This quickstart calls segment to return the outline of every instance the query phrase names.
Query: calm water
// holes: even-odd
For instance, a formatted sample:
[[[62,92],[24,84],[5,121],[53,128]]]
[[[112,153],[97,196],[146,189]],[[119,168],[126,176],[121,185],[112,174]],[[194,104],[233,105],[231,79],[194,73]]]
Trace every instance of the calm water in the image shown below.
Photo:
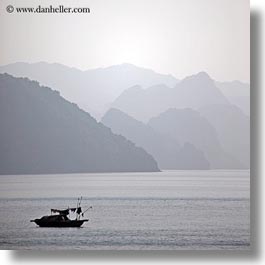
[[[26,176],[0,176],[0,249],[7,249],[168,249],[250,249],[250,215],[249,186],[250,180],[249,171],[167,171],[158,173],[85,174]],[[49,208],[56,208],[75,207],[77,197],[83,195],[82,208],[94,207],[85,214],[89,221],[81,228],[40,228],[28,221],[51,213]]]

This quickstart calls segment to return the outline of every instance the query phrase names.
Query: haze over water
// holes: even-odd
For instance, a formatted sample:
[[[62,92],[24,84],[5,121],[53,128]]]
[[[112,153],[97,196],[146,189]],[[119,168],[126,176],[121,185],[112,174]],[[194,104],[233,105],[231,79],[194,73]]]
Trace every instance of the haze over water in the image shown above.
[[[0,245],[2,249],[250,249],[250,210],[249,191],[250,175],[249,171],[215,171],[165,171],[157,173],[126,173],[90,174],[0,176]],[[82,208],[93,206],[84,216],[90,220],[82,228],[39,228],[29,220],[50,214],[50,208],[76,207],[76,198],[83,195]]]

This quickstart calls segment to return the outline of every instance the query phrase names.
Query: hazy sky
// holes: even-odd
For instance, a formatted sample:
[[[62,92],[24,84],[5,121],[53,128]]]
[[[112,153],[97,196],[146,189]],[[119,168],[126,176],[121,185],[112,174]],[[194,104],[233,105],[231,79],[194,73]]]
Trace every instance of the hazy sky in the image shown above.
[[[233,80],[249,81],[250,52],[249,21],[249,0],[89,0],[85,1],[75,0],[0,0],[0,32],[1,36],[0,49],[0,65],[19,61],[28,62],[36,62],[41,61],[56,62],[83,69],[103,67],[126,62],[152,69],[158,72],[172,74],[179,78],[201,71],[207,71],[214,79],[222,81]],[[61,5],[72,7],[88,7],[92,10],[90,14],[28,14],[6,13],[6,6],[11,4],[15,7],[27,7],[48,6],[52,3],[54,7]]]

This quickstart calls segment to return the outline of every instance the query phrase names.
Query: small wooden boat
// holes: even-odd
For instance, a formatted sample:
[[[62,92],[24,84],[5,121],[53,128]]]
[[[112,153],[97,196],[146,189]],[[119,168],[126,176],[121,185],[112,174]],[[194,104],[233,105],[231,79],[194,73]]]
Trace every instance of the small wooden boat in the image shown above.
[[[81,215],[84,216],[84,214],[87,210],[93,208],[91,207],[90,207],[83,212],[82,213],[81,204],[82,196],[80,200],[78,199],[77,207],[75,208],[69,208],[64,210],[52,209],[51,210],[51,215],[45,216],[42,217],[38,219],[30,220],[30,222],[35,222],[38,226],[43,227],[81,227],[84,222],[88,222],[90,220],[86,219],[80,219]],[[76,219],[72,220],[67,217],[70,213],[70,211],[76,213]],[[57,213],[58,214],[53,214],[53,213]]]
[[[67,216],[63,215],[50,215],[48,216],[44,216],[39,219],[30,220],[32,221],[30,222],[35,222],[38,226],[43,227],[80,227],[83,223],[88,221],[88,219],[78,220],[70,220]]]

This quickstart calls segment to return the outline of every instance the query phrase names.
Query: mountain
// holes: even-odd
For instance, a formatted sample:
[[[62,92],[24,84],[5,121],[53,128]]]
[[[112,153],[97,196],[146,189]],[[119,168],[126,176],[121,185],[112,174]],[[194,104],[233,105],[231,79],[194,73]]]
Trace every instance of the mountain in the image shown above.
[[[160,168],[165,169],[209,169],[209,164],[203,153],[191,144],[187,143],[180,146],[176,140],[157,132],[149,126],[143,123],[138,121],[117,109],[110,109],[104,116],[101,121],[105,125],[110,128],[114,133],[122,135],[134,143],[138,146],[143,148],[155,158]]]
[[[200,113],[207,118],[216,129],[219,139],[223,149],[228,153],[237,159],[243,166],[243,168],[250,169],[250,118],[243,113],[241,109],[233,105],[210,105],[204,107],[200,109]]]
[[[197,111],[190,109],[170,109],[153,118],[147,124],[157,131],[165,135],[176,140],[181,144],[183,144],[187,142],[193,144],[197,148],[203,151],[207,160],[209,161],[211,169],[225,169],[242,168],[242,165],[234,158],[230,154],[225,153],[219,141],[217,132],[212,124]]]
[[[139,86],[134,86],[126,90],[115,100],[111,106],[121,110],[138,120],[146,122],[151,118],[156,116],[170,108],[191,108],[196,110],[204,106],[211,104],[230,104],[227,99],[216,86],[214,80],[211,79],[208,74],[204,72],[201,72],[196,75],[190,76],[177,83],[175,87],[171,88],[164,85],[157,85],[144,89]]]
[[[250,117],[250,85],[246,83],[243,83],[239,81],[233,81],[231,82],[215,82],[216,85],[229,100],[230,102],[240,108],[244,113],[245,114]]]
[[[69,173],[102,172],[118,172],[151,171],[159,171],[156,161],[143,149],[135,146],[134,144],[123,137],[113,134],[110,129],[99,123],[87,113],[78,108],[78,106],[67,101],[58,92],[46,87],[42,87],[35,81],[31,81],[26,78],[15,78],[7,74],[0,74],[0,121],[1,125],[0,136],[0,174],[46,174]]]
[[[172,87],[179,81],[172,76],[160,74],[148,69],[138,67],[131,64],[126,64],[116,65],[104,68],[93,69],[85,71],[80,70],[55,63],[52,64],[43,62],[30,64],[28,63],[16,63],[3,66],[0,66],[0,73],[5,73],[5,72],[17,77],[27,77],[33,80],[37,80],[40,84],[51,87],[59,91],[62,96],[68,100],[77,104],[81,108],[90,113],[98,118],[105,112],[111,102],[112,102],[127,88],[136,85],[140,85],[144,88],[163,83],[170,87]]]

